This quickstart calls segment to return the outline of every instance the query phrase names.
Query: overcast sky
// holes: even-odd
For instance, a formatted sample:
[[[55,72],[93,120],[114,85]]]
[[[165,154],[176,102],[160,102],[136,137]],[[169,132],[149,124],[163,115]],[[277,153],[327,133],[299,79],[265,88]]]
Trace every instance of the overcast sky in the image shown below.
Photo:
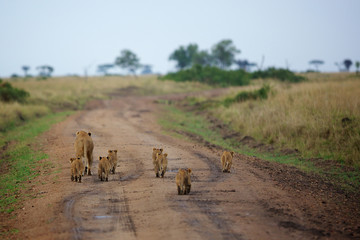
[[[319,69],[323,71],[339,71],[334,62],[341,62],[347,58],[353,61],[360,61],[360,0],[185,0],[179,1],[163,0],[5,0],[0,0],[0,76],[5,77],[14,73],[23,74],[21,67],[26,64],[31,67],[30,74],[37,75],[36,67],[45,64],[53,66],[55,75],[82,74],[87,67],[89,74],[96,74],[97,64],[113,63],[122,49],[129,49],[138,55],[142,64],[152,64],[154,72],[164,73],[175,70],[175,63],[168,60],[169,55],[182,44],[197,43],[200,49],[210,50],[213,45],[224,39],[231,39],[241,52],[236,58],[260,63],[263,55],[265,57],[264,66],[287,67],[295,71],[304,71],[310,68],[308,62],[317,58],[326,62]],[[353,64],[352,71],[356,70]]]

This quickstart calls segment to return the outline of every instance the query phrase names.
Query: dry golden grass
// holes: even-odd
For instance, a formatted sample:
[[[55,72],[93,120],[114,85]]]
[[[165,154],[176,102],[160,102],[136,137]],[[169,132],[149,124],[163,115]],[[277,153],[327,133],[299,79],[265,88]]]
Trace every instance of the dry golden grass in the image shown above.
[[[250,101],[234,104],[227,108],[222,106],[214,110],[213,113],[220,117],[223,121],[230,123],[233,128],[246,135],[252,136],[259,140],[274,144],[283,148],[297,148],[308,157],[322,157],[341,160],[360,167],[360,79],[347,75],[341,75],[341,82],[337,78],[337,74],[320,79],[312,79],[308,82],[290,85],[272,84],[275,94],[268,99],[263,101]]]

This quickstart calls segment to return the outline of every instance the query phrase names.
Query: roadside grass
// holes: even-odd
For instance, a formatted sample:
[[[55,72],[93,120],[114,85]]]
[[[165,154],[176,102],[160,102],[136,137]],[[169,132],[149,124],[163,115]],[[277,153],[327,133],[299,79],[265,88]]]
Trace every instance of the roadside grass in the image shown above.
[[[356,167],[360,167],[360,79],[349,79],[342,81],[307,82],[289,86],[278,84],[275,88],[275,94],[270,94],[267,100],[251,100],[232,104],[228,107],[221,105],[206,109],[213,115],[232,127],[236,131],[253,137],[258,141],[273,145],[279,148],[285,148],[298,149],[306,158],[317,157],[335,160]]]
[[[163,128],[167,132],[175,137],[182,138],[192,141],[196,140],[202,142],[206,141],[207,142],[238,153],[249,156],[254,156],[264,160],[293,166],[305,172],[313,173],[326,178],[330,178],[346,191],[357,192],[360,186],[360,170],[356,167],[349,170],[345,164],[341,163],[336,166],[330,167],[325,167],[313,160],[309,160],[306,156],[310,155],[303,156],[294,154],[292,155],[286,155],[276,150],[272,152],[266,152],[257,150],[249,147],[230,138],[224,139],[219,129],[211,125],[211,122],[201,115],[196,114],[192,112],[182,110],[176,107],[176,105],[172,105],[165,101],[159,103],[164,103],[164,112],[158,120],[158,122]],[[194,99],[189,100],[194,104]]]
[[[26,182],[35,178],[39,174],[34,170],[38,165],[40,160],[48,158],[48,156],[39,150],[34,150],[34,140],[37,136],[46,131],[49,130],[52,125],[63,120],[72,113],[68,111],[48,115],[26,123],[22,126],[14,128],[5,132],[0,132],[0,148],[7,150],[2,153],[0,164],[2,171],[0,178],[0,213],[10,213],[16,209],[20,208],[19,202],[25,197],[19,194],[24,187]]]
[[[224,139],[220,132],[212,127],[212,124],[204,117],[200,115],[197,115],[191,112],[186,112],[172,105],[166,105],[164,108],[164,112],[158,120],[158,122],[166,132],[173,136],[180,138],[184,138],[191,141],[195,140],[189,136],[199,137],[207,142],[221,147],[225,149],[231,150],[244,155],[253,156],[269,161],[273,161],[298,167],[300,169],[305,171],[318,172],[318,170],[311,162],[303,161],[296,156],[292,155],[285,155],[278,153],[268,153],[260,152],[244,145],[230,138]]]

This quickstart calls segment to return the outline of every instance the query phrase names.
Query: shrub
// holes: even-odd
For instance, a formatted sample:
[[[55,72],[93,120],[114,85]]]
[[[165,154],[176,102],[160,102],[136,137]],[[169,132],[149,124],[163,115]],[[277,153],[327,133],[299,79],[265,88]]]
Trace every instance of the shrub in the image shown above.
[[[296,75],[292,72],[286,69],[278,69],[271,67],[273,68],[267,68],[269,69],[263,71],[261,70],[256,71],[252,73],[251,74],[251,79],[256,79],[261,78],[265,79],[266,78],[273,78],[277,79],[281,81],[288,82],[296,83],[299,82],[304,81],[307,79],[305,77]]]
[[[208,66],[195,65],[191,68],[179,71],[174,73],[169,73],[159,79],[166,80],[173,80],[178,82],[189,81],[196,81],[212,85],[227,86],[235,85],[238,86],[248,85],[250,81],[250,75],[243,70],[230,70],[228,71],[220,69],[216,67]]]
[[[6,102],[10,102],[14,101],[21,102],[25,102],[26,98],[29,97],[29,93],[21,89],[16,88],[12,87],[10,83],[6,82],[3,82],[0,78],[0,100]]]
[[[260,89],[252,91],[244,91],[240,92],[233,98],[226,98],[223,103],[226,107],[230,106],[233,103],[237,102],[241,102],[249,100],[266,99],[268,98],[268,95],[271,89],[269,85],[268,84],[264,84]]]

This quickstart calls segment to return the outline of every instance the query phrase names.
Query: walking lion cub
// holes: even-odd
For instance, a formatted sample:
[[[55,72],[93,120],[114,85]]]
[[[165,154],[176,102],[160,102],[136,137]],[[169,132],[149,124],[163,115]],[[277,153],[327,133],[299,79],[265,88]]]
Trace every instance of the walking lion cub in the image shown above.
[[[168,163],[167,157],[168,155],[167,153],[161,154],[157,153],[156,156],[155,165],[154,170],[155,168],[156,177],[162,176],[161,177],[163,178],[166,172]]]
[[[111,164],[109,158],[110,157],[99,157],[98,174],[99,179],[102,181],[108,181],[109,171],[110,173],[111,168]],[[103,176],[103,172],[104,174],[104,179]]]
[[[177,184],[178,195],[185,195],[190,193],[191,187],[191,177],[190,175],[192,171],[189,167],[188,169],[179,169],[179,170],[176,176],[176,186]]]
[[[73,181],[81,183],[81,177],[84,170],[84,165],[80,158],[70,158],[71,168],[71,181]]]
[[[222,172],[226,172],[230,173],[230,169],[232,165],[232,161],[234,153],[233,151],[224,151],[221,158],[222,170]]]
[[[110,171],[111,169],[111,173],[115,174],[115,172],[117,165],[117,150],[108,150],[108,155],[111,166]]]
[[[163,150],[162,148],[158,149],[157,148],[153,148],[152,157],[152,161],[154,168],[154,172],[155,170],[156,177],[159,177],[158,168],[158,164],[156,160],[157,158],[157,154],[162,154]]]

